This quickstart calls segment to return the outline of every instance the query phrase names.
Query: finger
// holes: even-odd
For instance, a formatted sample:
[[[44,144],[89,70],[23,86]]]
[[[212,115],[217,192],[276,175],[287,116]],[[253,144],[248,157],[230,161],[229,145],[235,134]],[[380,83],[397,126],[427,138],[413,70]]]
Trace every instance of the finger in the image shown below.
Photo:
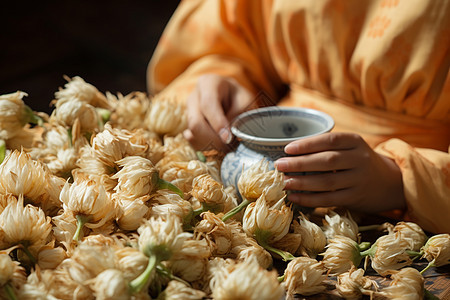
[[[221,150],[224,148],[224,145],[217,134],[203,116],[199,108],[198,92],[194,91],[188,98],[187,112],[188,122],[188,129],[184,133],[185,138],[190,142],[195,149],[200,150],[214,149]]]
[[[279,172],[307,172],[328,171],[352,169],[358,166],[358,152],[354,149],[350,150],[334,151],[329,151],[290,157],[282,157],[275,162],[275,166]]]
[[[199,80],[198,86],[199,108],[206,120],[218,135],[222,129],[229,127],[229,122],[224,111],[224,102],[229,101],[230,91],[229,83],[221,77],[215,76],[206,76]]]
[[[352,170],[345,170],[347,171],[330,172],[313,174],[294,176],[285,176],[285,190],[310,191],[318,192],[335,191],[349,188],[355,185],[356,179],[355,181],[356,172]]]
[[[355,188],[349,188],[331,192],[311,193],[290,193],[288,196],[288,200],[301,206],[308,207],[324,207],[337,206],[346,207],[351,205],[356,201],[360,200],[355,198]]]
[[[297,140],[287,145],[284,150],[287,154],[292,155],[299,155],[334,150],[348,150],[353,149],[365,143],[359,135],[351,133],[335,132],[337,133],[326,133],[315,136],[310,137]]]

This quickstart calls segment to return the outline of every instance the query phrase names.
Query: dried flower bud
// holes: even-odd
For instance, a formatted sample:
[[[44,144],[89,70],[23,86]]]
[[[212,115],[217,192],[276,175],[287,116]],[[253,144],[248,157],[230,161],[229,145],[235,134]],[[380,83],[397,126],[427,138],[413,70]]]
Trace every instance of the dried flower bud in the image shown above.
[[[111,178],[118,180],[118,184],[114,189],[120,196],[121,199],[131,200],[150,194],[155,190],[158,180],[158,172],[150,160],[139,156],[128,156],[116,162],[117,165],[121,167],[121,170],[114,174]]]
[[[223,185],[212,178],[212,176],[208,174],[204,174],[198,176],[193,179],[192,185],[192,189],[191,194],[192,192],[193,197],[197,198],[200,202],[209,205],[219,205],[223,204],[226,196]]]
[[[299,249],[296,253],[309,256],[309,257],[314,258],[323,251],[327,243],[327,239],[324,233],[320,227],[316,224],[310,221],[302,214],[299,217],[300,224],[294,221],[293,224],[294,233],[298,233],[302,236],[302,241]]]
[[[346,299],[360,299],[364,295],[369,295],[373,294],[372,288],[378,289],[378,285],[376,281],[372,280],[367,277],[364,277],[364,270],[352,267],[349,271],[341,274],[337,276],[336,288],[339,294]]]
[[[336,236],[335,238],[331,239],[326,247],[326,251],[322,254],[324,266],[328,269],[331,275],[336,275],[341,274],[350,270],[353,266],[358,267],[362,259],[358,245],[355,241],[350,238],[342,236]]]
[[[429,262],[433,262],[433,266],[439,267],[445,265],[450,264],[450,234],[438,234],[430,237],[425,245],[422,249],[424,253],[423,257],[429,261]]]
[[[419,225],[411,222],[398,222],[394,228],[392,232],[401,234],[402,239],[409,239],[411,244],[408,250],[417,251],[424,245],[428,238]]]
[[[152,99],[149,111],[145,119],[145,124],[149,130],[153,131],[161,135],[169,135],[174,136],[182,132],[187,126],[187,117],[184,106],[178,102],[173,99],[166,99],[156,97]]]
[[[12,138],[18,134],[22,128],[28,121],[25,109],[25,105],[22,98],[28,95],[24,92],[19,91],[10,94],[0,95],[0,139],[6,140]]]
[[[342,216],[333,211],[330,211],[329,215],[325,215],[325,219],[323,221],[324,225],[323,230],[327,238],[328,239],[332,239],[337,235],[346,236],[352,239],[357,242],[359,242],[359,233],[358,226],[349,213],[347,213],[347,216]]]
[[[272,255],[262,247],[260,246],[255,242],[255,244],[247,247],[241,248],[237,255],[236,259],[243,262],[247,261],[247,260],[255,258],[259,264],[263,269],[268,269],[273,263]]]
[[[259,162],[251,166],[246,170],[242,172],[238,181],[238,188],[241,195],[250,201],[254,201],[257,199],[265,192],[266,201],[270,203],[277,201],[285,196],[284,188],[285,186],[283,173],[279,172],[276,170],[269,170],[269,162],[262,160]]]
[[[59,91],[55,92],[56,103],[55,105],[57,109],[63,104],[72,99],[76,99],[83,102],[87,103],[95,107],[99,107],[108,108],[109,104],[105,96],[101,93],[100,93],[96,87],[90,84],[85,82],[81,77],[76,76],[71,79],[67,77],[64,78],[69,82],[64,85],[64,88],[60,88]]]
[[[372,268],[380,275],[385,276],[387,271],[392,270],[396,270],[404,267],[411,264],[412,260],[406,251],[409,249],[410,245],[409,239],[405,239],[399,234],[389,234],[379,237],[374,245],[375,253],[371,255],[372,262],[371,263]]]
[[[70,211],[75,215],[82,215],[88,217],[86,226],[92,228],[98,227],[103,225],[108,221],[114,218],[116,214],[116,209],[114,203],[101,184],[99,184],[92,180],[85,180],[76,178],[73,184],[66,182],[60,194],[60,199],[63,203],[64,209]]]
[[[219,300],[246,299],[256,299],[260,300],[271,299],[281,299],[284,293],[283,287],[279,283],[277,279],[277,273],[274,271],[268,271],[261,268],[255,258],[244,262],[238,263],[231,268],[222,268],[216,271],[219,274],[216,274],[217,278],[212,289],[212,295],[214,299]]]
[[[117,264],[120,269],[123,273],[123,276],[129,281],[137,277],[142,274],[147,266],[148,262],[148,258],[142,252],[135,248],[129,247],[123,247],[115,250],[115,254],[117,258]]]
[[[404,268],[398,271],[394,271],[392,270],[385,273],[391,274],[392,281],[389,287],[383,288],[379,294],[384,296],[390,299],[423,299],[424,295],[424,279],[417,269],[407,267],[409,268]]]
[[[18,262],[13,261],[9,255],[4,253],[0,253],[0,287],[4,286],[7,283],[12,279],[14,272],[16,268],[19,264]]]
[[[255,236],[257,231],[270,232],[269,243],[279,240],[285,236],[288,233],[293,216],[292,210],[284,202],[284,198],[281,199],[270,208],[266,200],[265,193],[263,193],[257,200],[256,202],[252,202],[245,210],[243,221],[243,230],[250,236]]]
[[[158,300],[176,300],[180,299],[189,300],[201,300],[207,297],[205,292],[198,290],[194,289],[179,281],[173,280],[168,283],[168,285],[161,295],[158,298]]]
[[[45,245],[49,240],[52,228],[50,217],[46,217],[41,208],[33,206],[29,204],[24,207],[23,198],[21,195],[17,202],[11,202],[8,204],[0,215],[0,237],[0,248],[5,249],[15,245],[22,244],[34,252],[33,255],[36,255],[36,250]]]
[[[100,122],[99,118],[100,118],[95,108],[91,105],[85,102],[79,100],[75,98],[72,98],[59,105],[53,112],[50,118],[51,123],[59,124],[66,127],[72,127],[78,118],[81,132],[92,132],[98,130]]]
[[[108,123],[104,125],[104,130],[96,135],[92,140],[92,148],[97,158],[104,164],[112,168],[116,168],[116,162],[127,156],[145,156],[148,146],[141,141],[141,143],[132,143],[133,134],[127,130],[123,130],[112,128]]]
[[[172,270],[173,274],[189,282],[193,282],[201,279],[205,274],[207,268],[208,260],[211,256],[211,250],[206,241],[207,240],[186,240],[183,244],[182,248],[179,252],[175,253],[170,262],[170,269]]]
[[[155,255],[160,255],[159,260],[167,260],[175,253],[180,251],[185,240],[191,236],[191,233],[183,232],[179,218],[174,217],[163,220],[160,218],[156,218],[152,217],[140,226],[137,230],[139,234],[139,248],[146,256]],[[155,253],[157,249],[162,253]]]
[[[291,297],[295,294],[299,294],[307,296],[320,293],[326,289],[324,282],[327,277],[326,274],[326,270],[321,262],[311,258],[305,257],[298,257],[288,263],[285,273],[285,286],[288,296]]]
[[[22,194],[25,197],[33,201],[33,203],[38,204],[46,200],[47,175],[43,166],[38,162],[31,159],[30,155],[22,151],[13,150],[0,165],[0,173],[2,180],[0,180],[0,194],[12,194],[17,197]]]
[[[121,299],[126,300],[131,298],[128,291],[128,283],[125,278],[123,273],[119,270],[115,269],[108,269],[97,275],[97,277],[91,282],[90,286],[96,299],[113,300],[117,299]]]
[[[125,96],[119,93],[118,93],[117,97],[107,92],[106,96],[109,102],[113,104],[114,108],[110,118],[110,122],[113,126],[113,127],[126,129],[131,130],[139,129],[144,122],[146,114],[150,106],[150,101],[146,94],[141,92],[132,92]]]
[[[194,236],[198,239],[205,239],[209,245],[215,255],[224,255],[228,253],[231,249],[232,244],[231,239],[232,239],[231,234],[232,235],[230,228],[222,221],[220,217],[213,213],[209,212],[205,212],[201,214],[202,220],[198,223],[194,229]]]

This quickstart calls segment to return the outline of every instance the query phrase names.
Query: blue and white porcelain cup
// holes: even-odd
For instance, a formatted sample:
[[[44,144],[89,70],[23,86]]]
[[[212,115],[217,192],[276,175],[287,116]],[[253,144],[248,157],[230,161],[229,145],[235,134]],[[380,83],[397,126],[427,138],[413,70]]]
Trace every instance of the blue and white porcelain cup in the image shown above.
[[[274,162],[279,158],[285,156],[284,147],[291,142],[303,138],[321,134],[331,131],[334,126],[334,120],[329,115],[317,110],[305,108],[299,108],[272,106],[251,110],[243,113],[231,122],[231,132],[237,137],[240,142],[236,150],[227,154],[224,158],[221,165],[221,179],[225,186],[233,185],[238,192],[237,184],[242,171],[263,159],[268,160],[270,169],[274,169]]]

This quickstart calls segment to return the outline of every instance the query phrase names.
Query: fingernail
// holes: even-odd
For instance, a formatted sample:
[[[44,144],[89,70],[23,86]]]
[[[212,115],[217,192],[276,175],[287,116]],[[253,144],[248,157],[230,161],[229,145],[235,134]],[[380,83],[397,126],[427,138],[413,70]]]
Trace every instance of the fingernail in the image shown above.
[[[232,139],[232,135],[228,128],[223,128],[219,130],[219,135],[221,139],[225,144],[229,144],[230,143]]]
[[[289,144],[285,146],[284,150],[286,153],[295,151],[295,146],[291,144]]]
[[[286,170],[288,166],[288,163],[286,161],[282,160],[279,160],[275,162],[275,168],[278,170]]]

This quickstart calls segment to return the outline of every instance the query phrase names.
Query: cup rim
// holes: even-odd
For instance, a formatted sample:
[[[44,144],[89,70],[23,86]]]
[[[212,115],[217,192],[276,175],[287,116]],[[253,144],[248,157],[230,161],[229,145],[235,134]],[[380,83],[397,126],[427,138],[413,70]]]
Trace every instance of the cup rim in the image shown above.
[[[275,106],[266,107],[250,110],[239,115],[231,122],[231,132],[238,138],[245,142],[261,145],[272,146],[281,146],[289,144],[290,142],[308,137],[314,136],[328,132],[332,130],[335,124],[333,118],[329,115],[319,110],[308,108],[287,107]],[[249,119],[259,115],[262,116],[266,116],[270,113],[275,113],[277,111],[280,117],[283,112],[293,113],[300,113],[303,115],[311,115],[324,121],[325,127],[324,129],[313,134],[298,137],[284,138],[265,138],[245,133],[238,128]]]

